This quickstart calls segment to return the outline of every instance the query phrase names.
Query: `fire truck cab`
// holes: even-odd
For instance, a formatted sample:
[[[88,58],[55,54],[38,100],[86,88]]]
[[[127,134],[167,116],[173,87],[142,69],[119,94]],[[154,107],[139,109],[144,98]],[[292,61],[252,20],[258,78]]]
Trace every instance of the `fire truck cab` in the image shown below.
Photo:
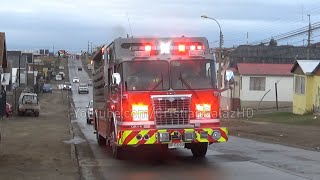
[[[224,127],[220,127],[219,110],[219,99],[220,93],[216,85],[216,66],[214,55],[209,52],[208,40],[203,37],[176,37],[172,38],[117,38],[111,44],[103,46],[93,57],[93,89],[94,127],[99,145],[107,145],[111,147],[113,156],[118,159],[124,151],[125,146],[135,147],[141,145],[158,146],[162,149],[181,148],[187,148],[191,150],[194,157],[205,157],[209,144],[225,142],[228,140],[228,130]]]

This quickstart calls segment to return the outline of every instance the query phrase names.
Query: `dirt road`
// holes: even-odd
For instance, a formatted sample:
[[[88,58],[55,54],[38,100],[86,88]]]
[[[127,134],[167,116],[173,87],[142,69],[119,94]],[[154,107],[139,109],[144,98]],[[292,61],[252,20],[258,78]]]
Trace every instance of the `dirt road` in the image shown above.
[[[38,179],[60,179],[69,180],[79,179],[77,163],[73,158],[71,152],[72,146],[64,142],[69,140],[72,138],[70,134],[70,120],[68,116],[68,105],[66,97],[66,91],[62,94],[60,90],[54,90],[54,93],[40,94],[41,111],[39,117],[30,116],[24,117],[13,116],[7,119],[0,120],[0,125],[2,136],[2,140],[0,146],[0,179],[6,179],[4,180],[15,179],[35,180]],[[57,84],[55,82],[51,84]]]

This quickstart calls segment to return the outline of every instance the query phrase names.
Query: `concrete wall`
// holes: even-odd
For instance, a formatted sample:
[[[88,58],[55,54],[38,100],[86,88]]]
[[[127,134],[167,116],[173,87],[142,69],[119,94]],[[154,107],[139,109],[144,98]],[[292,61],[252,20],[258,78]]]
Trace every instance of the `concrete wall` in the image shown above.
[[[240,95],[241,101],[260,101],[265,94],[267,94],[266,95],[263,100],[264,101],[276,101],[275,84],[277,81],[278,83],[277,87],[278,93],[278,101],[291,102],[293,101],[293,76],[288,77],[272,76],[267,76],[266,79],[266,86],[265,91],[250,91],[250,77],[260,77],[258,76],[242,76]],[[266,92],[269,91],[268,93]]]

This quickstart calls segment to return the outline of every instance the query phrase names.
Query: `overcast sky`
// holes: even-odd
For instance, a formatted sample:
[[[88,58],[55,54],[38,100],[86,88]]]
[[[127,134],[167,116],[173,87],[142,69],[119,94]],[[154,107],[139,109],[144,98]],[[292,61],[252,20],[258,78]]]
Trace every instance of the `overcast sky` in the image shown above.
[[[2,0],[0,4],[0,30],[6,33],[8,49],[33,49],[46,48],[65,49],[72,51],[86,50],[88,41],[92,42],[93,46],[111,42],[114,37],[125,37],[127,33],[131,36],[204,36],[208,38],[211,46],[215,47],[219,45],[219,27],[215,21],[201,18],[201,14],[214,18],[220,23],[224,37],[224,47],[235,46],[260,40],[303,27],[308,25],[308,14],[310,14],[312,23],[320,21],[320,0],[205,0],[108,0],[25,0]],[[302,45],[302,40],[307,38],[306,34],[296,39],[280,42],[286,44]],[[312,33],[315,42],[320,40],[320,31],[316,31]]]

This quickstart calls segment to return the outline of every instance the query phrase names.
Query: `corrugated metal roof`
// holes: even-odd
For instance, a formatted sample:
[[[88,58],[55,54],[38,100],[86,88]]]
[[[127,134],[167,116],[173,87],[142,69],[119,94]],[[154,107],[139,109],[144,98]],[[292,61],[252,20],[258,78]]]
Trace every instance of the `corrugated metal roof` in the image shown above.
[[[300,66],[305,75],[309,75],[313,73],[315,69],[319,66],[320,60],[297,60],[298,65]]]

